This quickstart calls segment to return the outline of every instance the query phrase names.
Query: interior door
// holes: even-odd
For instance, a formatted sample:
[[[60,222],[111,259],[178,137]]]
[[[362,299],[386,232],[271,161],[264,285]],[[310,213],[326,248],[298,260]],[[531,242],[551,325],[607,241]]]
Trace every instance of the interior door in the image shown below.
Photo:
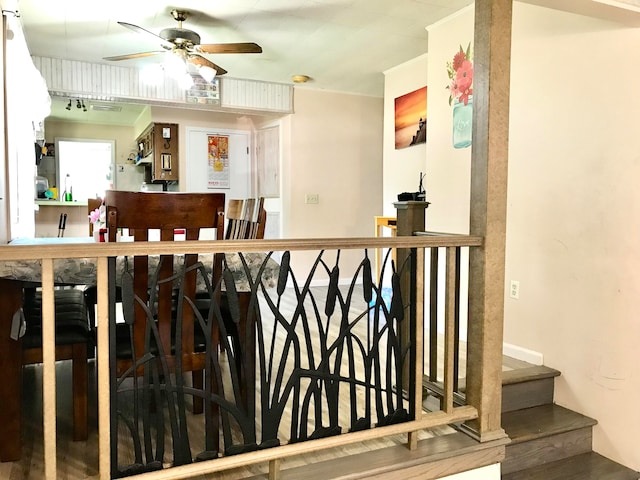
[[[227,202],[229,198],[240,199],[252,196],[253,174],[249,153],[250,141],[249,132],[244,131],[193,127],[186,127],[185,131],[187,139],[186,148],[186,192],[216,192],[225,193]],[[222,170],[213,173],[213,178],[220,181],[223,186],[211,186],[213,162],[210,158],[214,156],[214,151],[210,147],[210,137],[227,137],[228,152],[227,164],[225,168],[229,168],[226,172]],[[217,158],[224,160],[224,151]]]
[[[278,125],[262,129],[256,131],[256,148],[258,179],[258,195],[263,197],[272,198],[280,196],[279,160],[280,156],[279,137],[279,127]]]

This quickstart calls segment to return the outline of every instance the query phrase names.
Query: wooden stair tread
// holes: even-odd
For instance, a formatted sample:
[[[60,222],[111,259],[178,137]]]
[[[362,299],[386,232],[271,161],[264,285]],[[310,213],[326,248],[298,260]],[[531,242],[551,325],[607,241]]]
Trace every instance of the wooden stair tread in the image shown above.
[[[549,378],[553,378],[561,375],[561,372],[555,369],[544,366],[531,365],[511,370],[502,370],[502,386]],[[430,381],[428,375],[423,375],[423,388],[432,385],[441,386],[442,382],[439,381],[434,383]],[[460,392],[464,392],[466,387],[466,378],[464,377],[459,379],[459,388]]]
[[[551,378],[559,376],[561,372],[552,368],[544,366],[532,366],[530,367],[504,371],[502,373],[502,385],[507,385],[529,381]]]
[[[502,427],[511,439],[512,443],[518,443],[565,432],[582,428],[591,427],[597,424],[596,420],[585,416],[555,404],[548,404],[505,413],[502,414]]]
[[[594,452],[589,452],[524,470],[502,475],[502,480],[638,480],[640,477],[639,473],[610,460]]]

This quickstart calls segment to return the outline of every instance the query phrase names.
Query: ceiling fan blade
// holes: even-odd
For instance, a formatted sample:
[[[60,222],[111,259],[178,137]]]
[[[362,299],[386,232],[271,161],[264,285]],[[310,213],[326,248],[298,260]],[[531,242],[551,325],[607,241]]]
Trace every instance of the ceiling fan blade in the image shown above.
[[[194,65],[201,66],[206,66],[212,68],[216,71],[216,75],[223,75],[227,73],[226,70],[205,58],[199,55],[190,55],[188,58],[188,62]]]
[[[258,44],[251,42],[244,43],[235,43],[213,44],[202,44],[195,47],[202,53],[213,54],[238,53],[262,53],[262,49]]]
[[[133,59],[146,57],[166,53],[165,51],[153,51],[149,52],[145,52],[129,54],[116,56],[107,57],[103,57],[103,60],[114,61]]]
[[[174,44],[155,34],[139,26],[124,22],[116,22],[120,25],[142,35],[147,36],[148,39],[152,41],[159,42],[164,48],[169,49],[173,48]]]

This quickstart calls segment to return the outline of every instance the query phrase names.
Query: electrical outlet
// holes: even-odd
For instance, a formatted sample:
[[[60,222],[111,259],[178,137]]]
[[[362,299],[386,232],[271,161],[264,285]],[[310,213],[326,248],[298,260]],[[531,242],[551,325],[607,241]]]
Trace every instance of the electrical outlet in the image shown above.
[[[510,297],[514,299],[519,299],[519,281],[513,280],[511,280],[510,285]]]
[[[315,193],[313,194],[309,193],[305,195],[305,204],[318,204],[319,202],[319,194]]]

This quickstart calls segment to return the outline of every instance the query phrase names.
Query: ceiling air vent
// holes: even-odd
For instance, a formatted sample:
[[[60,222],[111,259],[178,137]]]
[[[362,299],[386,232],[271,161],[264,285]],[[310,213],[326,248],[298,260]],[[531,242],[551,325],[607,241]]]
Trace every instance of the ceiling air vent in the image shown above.
[[[92,111],[107,112],[120,112],[122,109],[122,107],[117,105],[111,104],[103,104],[93,103],[90,107]]]

